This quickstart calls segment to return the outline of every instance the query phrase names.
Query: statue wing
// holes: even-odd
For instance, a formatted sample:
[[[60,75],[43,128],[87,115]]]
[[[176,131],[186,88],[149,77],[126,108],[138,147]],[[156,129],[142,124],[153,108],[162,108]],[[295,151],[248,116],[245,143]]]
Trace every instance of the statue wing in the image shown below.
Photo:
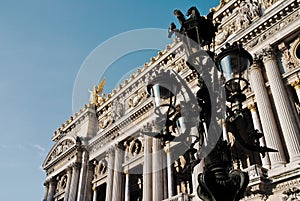
[[[105,76],[104,78],[98,86],[97,90],[97,94],[102,93],[103,93],[104,87],[106,80]]]

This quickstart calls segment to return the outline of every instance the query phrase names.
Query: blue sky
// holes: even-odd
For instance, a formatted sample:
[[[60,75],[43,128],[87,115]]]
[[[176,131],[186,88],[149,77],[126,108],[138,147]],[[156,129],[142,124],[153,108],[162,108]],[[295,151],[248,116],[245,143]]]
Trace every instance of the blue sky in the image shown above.
[[[72,95],[76,77],[87,56],[101,43],[121,33],[136,29],[151,28],[167,29],[170,22],[178,22],[173,15],[173,9],[180,9],[185,13],[188,8],[196,5],[202,14],[207,14],[209,8],[217,5],[219,1],[196,0],[131,0],[121,1],[105,0],[99,1],[59,0],[43,1],[34,0],[20,1],[11,0],[9,1],[0,1],[0,106],[0,124],[1,139],[0,146],[0,190],[1,200],[18,201],[16,200],[33,201],[42,199],[45,174],[41,169],[41,164],[54,143],[50,140],[54,131],[72,115]],[[123,74],[148,61],[151,56],[155,56],[157,51],[146,50],[141,52],[135,52],[123,57],[115,62],[105,75],[108,80],[106,90],[110,90],[116,86],[115,80],[121,79]],[[87,104],[89,99],[88,88],[84,96]]]

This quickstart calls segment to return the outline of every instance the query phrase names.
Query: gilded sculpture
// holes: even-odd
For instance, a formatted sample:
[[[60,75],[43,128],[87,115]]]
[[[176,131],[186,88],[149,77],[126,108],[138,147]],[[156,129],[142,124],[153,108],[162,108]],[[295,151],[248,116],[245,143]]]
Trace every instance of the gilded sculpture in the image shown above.
[[[104,78],[100,83],[99,85],[95,85],[93,89],[93,91],[90,91],[89,89],[90,95],[90,103],[92,104],[99,105],[99,102],[101,102],[103,97],[103,93],[104,87],[106,80],[105,76]],[[102,94],[101,98],[100,95],[100,94]]]

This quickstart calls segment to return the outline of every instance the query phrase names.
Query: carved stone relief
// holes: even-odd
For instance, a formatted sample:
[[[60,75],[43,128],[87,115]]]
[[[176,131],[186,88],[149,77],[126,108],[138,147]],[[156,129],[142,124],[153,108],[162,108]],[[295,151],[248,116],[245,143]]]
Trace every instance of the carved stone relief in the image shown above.
[[[111,115],[113,119],[114,120],[116,121],[117,120],[123,116],[124,114],[124,107],[123,100],[121,99],[117,100],[113,100],[115,101],[112,103],[112,111]]]
[[[270,7],[272,5],[278,1],[279,0],[263,0],[263,4],[266,9]]]
[[[63,176],[59,178],[58,176],[57,180],[58,180],[56,188],[56,194],[60,194],[60,193],[64,192],[67,184],[68,178],[67,174],[63,175]]]
[[[137,90],[134,94],[130,96],[128,100],[126,102],[126,109],[131,109],[137,106],[144,101],[147,97],[147,93],[144,88]]]
[[[107,161],[104,159],[98,162],[95,161],[94,166],[95,164],[94,173],[94,179],[100,178],[100,177],[105,175],[107,172]]]
[[[52,152],[46,164],[48,164],[48,163],[56,158],[67,150],[75,144],[72,140],[68,139],[65,140],[59,143],[56,147]]]
[[[134,139],[127,140],[124,144],[125,150],[125,160],[130,160],[134,158],[140,154],[143,153],[143,148],[144,148],[143,146],[142,139],[138,138]]]
[[[244,0],[246,1],[242,1],[238,10],[237,11],[236,25],[238,30],[241,29],[243,29],[249,26],[253,19],[260,16],[261,14],[261,10],[259,4],[257,0]]]
[[[300,38],[297,38],[294,42],[290,44],[290,49],[289,46],[283,42],[282,43],[278,45],[278,48],[282,54],[282,62],[284,65],[287,71],[291,70],[299,66],[300,64],[300,60],[298,57],[297,52],[298,50],[298,54],[299,54],[300,48]]]

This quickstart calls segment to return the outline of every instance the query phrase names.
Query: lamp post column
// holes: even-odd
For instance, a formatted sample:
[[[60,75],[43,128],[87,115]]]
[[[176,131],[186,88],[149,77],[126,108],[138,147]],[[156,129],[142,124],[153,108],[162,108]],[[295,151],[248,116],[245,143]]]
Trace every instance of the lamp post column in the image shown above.
[[[151,147],[152,143],[150,142],[152,141],[150,137],[146,136],[144,136],[144,141],[145,139],[144,146],[144,155],[143,174],[143,201],[152,201],[152,173],[152,162]]]
[[[114,149],[112,146],[107,152],[108,169],[107,178],[106,195],[106,201],[112,201],[112,188],[114,181],[113,182],[114,172],[114,166],[115,158]]]
[[[255,129],[262,133],[262,129],[261,126],[260,121],[257,110],[255,103],[253,103],[249,105],[248,108],[250,110],[253,122],[254,128]],[[265,153],[265,157],[263,157],[261,158],[262,162],[262,166],[265,168],[270,169],[271,164],[269,156],[269,153]],[[260,145],[262,146],[266,146],[265,138],[264,136],[260,138]]]
[[[294,123],[296,122],[290,105],[285,87],[283,83],[281,74],[277,63],[276,56],[272,48],[269,47],[264,50],[263,55],[263,60],[270,85],[271,92],[272,92],[275,105],[278,115],[283,134],[287,147],[291,162],[300,161],[300,146],[299,131],[297,125]]]
[[[153,200],[163,200],[163,195],[162,174],[162,151],[161,140],[156,138],[153,138],[153,171],[152,169],[153,175]]]
[[[271,164],[271,168],[282,166],[287,162],[284,155],[283,149],[278,130],[276,124],[275,118],[273,114],[271,105],[268,94],[263,77],[260,66],[259,67],[258,61],[254,61],[254,63],[250,69],[250,79],[251,87],[254,91],[257,102],[257,106],[258,108],[264,134],[267,146],[271,148],[276,149],[278,152],[269,153],[270,160]]]

